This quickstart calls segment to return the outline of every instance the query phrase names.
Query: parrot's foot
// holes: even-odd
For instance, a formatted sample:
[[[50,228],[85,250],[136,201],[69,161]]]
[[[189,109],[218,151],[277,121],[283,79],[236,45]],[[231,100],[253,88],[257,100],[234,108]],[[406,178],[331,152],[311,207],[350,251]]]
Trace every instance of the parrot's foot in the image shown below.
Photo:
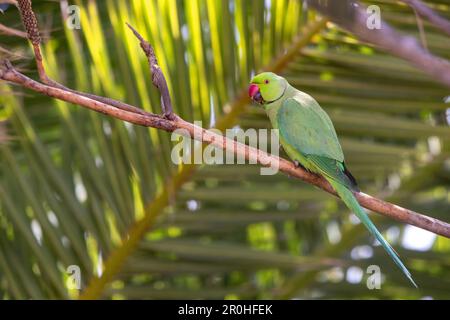
[[[169,120],[173,121],[177,119],[177,116],[172,112],[164,112],[162,115],[162,117],[168,120]]]

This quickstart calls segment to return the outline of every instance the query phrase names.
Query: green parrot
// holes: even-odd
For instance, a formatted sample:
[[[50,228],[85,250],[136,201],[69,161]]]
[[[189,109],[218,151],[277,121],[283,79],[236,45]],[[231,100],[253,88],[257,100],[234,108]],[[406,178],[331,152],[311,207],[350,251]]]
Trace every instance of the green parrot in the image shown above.
[[[311,96],[294,88],[282,77],[270,72],[265,72],[255,76],[252,80],[249,89],[249,95],[253,101],[263,106],[273,127],[278,130],[281,145],[297,166],[301,166],[311,172],[322,175],[331,185],[343,201],[358,217],[364,225],[379,242],[413,285],[417,287],[410,273],[391,246],[383,237],[354,196],[353,191],[359,191],[356,181],[347,168],[345,164],[343,152],[333,125],[328,115]]]

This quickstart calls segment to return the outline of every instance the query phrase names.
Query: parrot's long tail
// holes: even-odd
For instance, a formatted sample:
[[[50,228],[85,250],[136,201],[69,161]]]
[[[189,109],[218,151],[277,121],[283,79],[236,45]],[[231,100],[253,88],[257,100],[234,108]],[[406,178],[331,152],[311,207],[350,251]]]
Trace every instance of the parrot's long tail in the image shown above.
[[[337,182],[330,179],[327,179],[336,191],[345,204],[355,213],[364,225],[370,232],[380,243],[404,274],[417,289],[417,285],[413,279],[410,272],[404,265],[396,253],[388,242],[384,238],[370,219],[368,215],[360,205],[356,199],[351,191],[345,186]]]

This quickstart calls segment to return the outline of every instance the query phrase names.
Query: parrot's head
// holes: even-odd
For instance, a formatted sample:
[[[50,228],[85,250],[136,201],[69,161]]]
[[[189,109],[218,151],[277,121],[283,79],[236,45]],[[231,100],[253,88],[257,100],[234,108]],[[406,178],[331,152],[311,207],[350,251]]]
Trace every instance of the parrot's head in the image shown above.
[[[251,81],[248,91],[250,97],[254,101],[262,105],[274,102],[282,97],[287,87],[287,80],[271,72],[264,72],[255,76]]]

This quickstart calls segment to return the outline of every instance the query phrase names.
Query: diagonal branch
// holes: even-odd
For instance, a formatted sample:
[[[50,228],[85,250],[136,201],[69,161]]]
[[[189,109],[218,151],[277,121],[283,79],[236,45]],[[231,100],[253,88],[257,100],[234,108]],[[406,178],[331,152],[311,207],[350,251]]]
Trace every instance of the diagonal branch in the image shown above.
[[[450,88],[450,63],[446,60],[431,54],[424,49],[413,36],[403,35],[384,21],[381,21],[380,28],[369,28],[368,23],[371,17],[364,6],[357,2],[349,0],[334,1],[306,0],[310,5],[329,18],[358,37],[361,40],[377,46],[386,51],[409,62],[436,80]]]

